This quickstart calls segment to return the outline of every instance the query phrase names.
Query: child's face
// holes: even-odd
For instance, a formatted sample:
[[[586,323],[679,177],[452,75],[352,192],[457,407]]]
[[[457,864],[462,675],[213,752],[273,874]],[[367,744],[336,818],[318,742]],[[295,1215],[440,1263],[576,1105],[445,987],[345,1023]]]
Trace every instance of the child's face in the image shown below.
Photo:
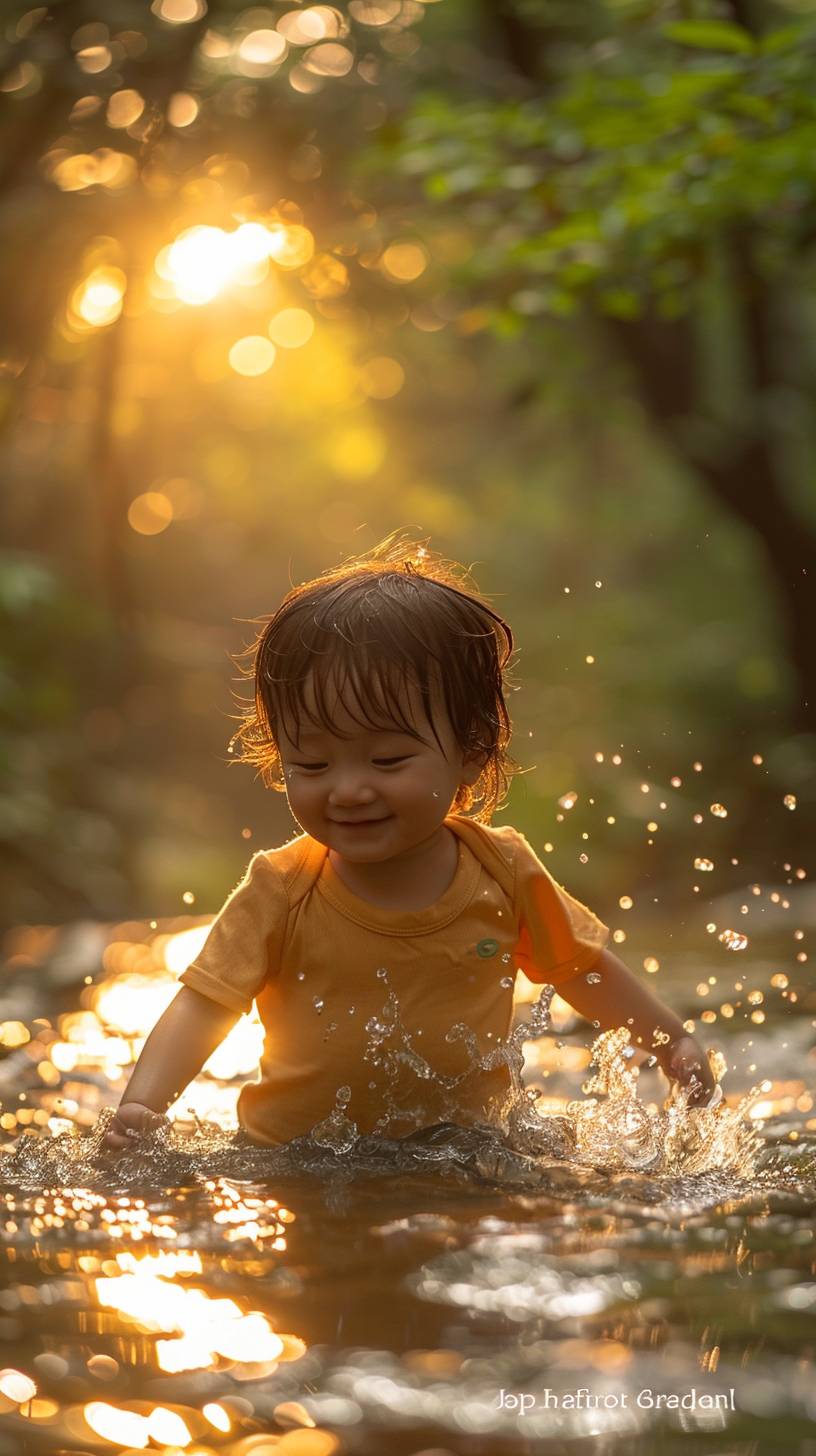
[[[368,729],[355,722],[330,686],[326,688],[327,708],[336,733],[305,721],[301,726],[300,750],[282,729],[279,745],[287,797],[294,817],[305,832],[351,862],[374,863],[396,857],[428,840],[444,821],[461,783],[475,784],[482,766],[478,760],[465,758],[453,735],[444,705],[437,699],[433,705],[434,722],[445,752],[441,752],[415,688],[402,705],[423,742],[396,726],[390,731]],[[315,706],[310,679],[305,685],[306,709],[313,714]]]

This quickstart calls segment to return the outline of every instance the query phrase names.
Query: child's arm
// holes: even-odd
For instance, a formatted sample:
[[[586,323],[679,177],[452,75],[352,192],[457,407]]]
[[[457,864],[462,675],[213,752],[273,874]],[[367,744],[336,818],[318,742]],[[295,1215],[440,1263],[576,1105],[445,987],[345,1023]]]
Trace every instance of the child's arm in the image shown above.
[[[572,977],[557,989],[563,998],[590,1022],[599,1021],[602,1030],[629,1025],[631,1033],[631,1045],[642,1047],[654,1055],[665,1074],[691,1089],[691,1104],[707,1103],[716,1085],[708,1060],[697,1040],[686,1032],[680,1019],[651,992],[616,955],[605,949],[588,972]],[[655,1046],[655,1031],[667,1033],[669,1040]],[[587,981],[587,974],[599,973],[601,980],[593,984]]]
[[[147,1039],[122,1097],[115,1117],[102,1142],[102,1148],[118,1150],[131,1144],[131,1136],[160,1125],[165,1111],[196,1075],[242,1014],[228,1008],[187,986],[183,986],[164,1012]]]

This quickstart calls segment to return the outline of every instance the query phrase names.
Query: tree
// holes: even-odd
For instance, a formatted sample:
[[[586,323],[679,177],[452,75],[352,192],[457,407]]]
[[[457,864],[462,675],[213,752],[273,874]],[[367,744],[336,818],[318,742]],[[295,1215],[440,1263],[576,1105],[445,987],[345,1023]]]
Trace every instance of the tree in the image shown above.
[[[816,732],[816,510],[809,484],[814,442],[814,359],[810,326],[816,214],[816,110],[812,88],[816,25],[810,18],[783,25],[780,6],[740,3],[689,7],[650,3],[546,8],[518,0],[483,7],[480,26],[462,6],[460,32],[447,14],[437,59],[409,108],[380,144],[380,174],[392,177],[391,205],[413,208],[414,221],[432,240],[457,222],[470,236],[449,274],[460,295],[460,311],[501,333],[569,316],[623,365],[668,453],[761,541],[798,678],[791,718],[801,731]],[[521,397],[529,403],[538,397],[534,383]]]

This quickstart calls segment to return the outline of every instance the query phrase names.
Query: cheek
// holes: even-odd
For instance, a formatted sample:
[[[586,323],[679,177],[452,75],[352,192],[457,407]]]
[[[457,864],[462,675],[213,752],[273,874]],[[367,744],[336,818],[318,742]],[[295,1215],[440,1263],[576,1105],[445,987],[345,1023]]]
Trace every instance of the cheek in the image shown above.
[[[288,796],[291,800],[296,800],[300,802],[308,801],[311,796],[310,791],[314,786],[295,771],[287,770],[284,775],[285,784]]]

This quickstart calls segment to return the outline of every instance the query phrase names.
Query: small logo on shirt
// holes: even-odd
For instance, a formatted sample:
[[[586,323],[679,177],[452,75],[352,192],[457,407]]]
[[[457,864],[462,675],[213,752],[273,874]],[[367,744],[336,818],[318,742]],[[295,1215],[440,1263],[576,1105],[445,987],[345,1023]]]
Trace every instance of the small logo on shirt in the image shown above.
[[[486,938],[478,942],[476,946],[476,952],[479,957],[484,958],[488,958],[494,956],[500,947],[498,941],[492,938]]]

